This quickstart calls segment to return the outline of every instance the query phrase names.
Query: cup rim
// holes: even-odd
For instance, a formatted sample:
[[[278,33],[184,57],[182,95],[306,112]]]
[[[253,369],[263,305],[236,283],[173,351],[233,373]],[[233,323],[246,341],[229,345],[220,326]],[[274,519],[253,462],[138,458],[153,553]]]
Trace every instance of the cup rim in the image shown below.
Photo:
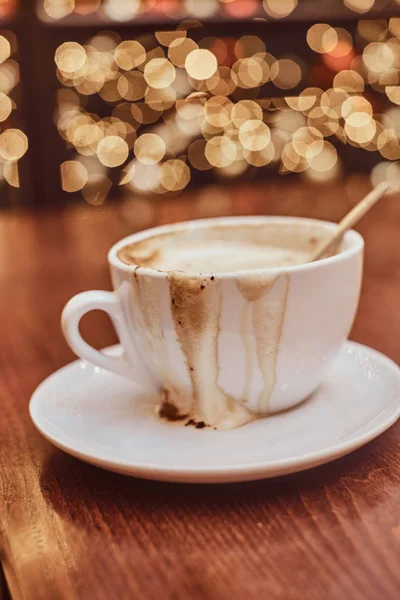
[[[108,261],[110,266],[127,273],[133,273],[138,270],[141,275],[150,275],[157,278],[163,278],[173,271],[159,270],[149,267],[142,267],[135,265],[128,265],[118,258],[118,253],[123,247],[146,239],[154,236],[181,230],[204,228],[211,226],[237,224],[258,224],[264,222],[280,224],[297,224],[310,225],[315,224],[325,228],[327,232],[332,230],[338,225],[334,222],[304,217],[257,215],[259,216],[234,216],[197,219],[162,225],[139,231],[120,240],[111,247],[108,253]],[[322,268],[345,261],[361,252],[364,247],[364,240],[360,233],[354,230],[350,230],[345,233],[343,240],[347,243],[347,247],[338,254],[313,262],[281,267],[271,267],[262,269],[242,270],[230,272],[219,272],[201,273],[201,277],[213,276],[217,279],[229,279],[246,276],[261,276],[267,274],[276,275],[274,274],[308,271]],[[200,273],[186,273],[179,271],[189,278],[200,276]]]

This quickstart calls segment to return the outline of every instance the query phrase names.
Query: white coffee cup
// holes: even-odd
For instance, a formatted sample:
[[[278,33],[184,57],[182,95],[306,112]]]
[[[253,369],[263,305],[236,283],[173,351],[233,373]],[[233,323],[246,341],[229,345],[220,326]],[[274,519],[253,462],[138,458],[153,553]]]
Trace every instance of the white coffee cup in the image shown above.
[[[146,391],[159,393],[164,389],[166,402],[176,408],[176,416],[222,429],[236,427],[254,418],[290,408],[307,398],[322,382],[329,366],[349,334],[357,308],[362,277],[364,243],[362,237],[353,230],[345,234],[340,251],[335,255],[316,262],[270,269],[212,274],[198,276],[199,285],[203,281],[207,292],[202,301],[211,320],[194,333],[198,338],[191,343],[178,332],[172,304],[170,273],[146,267],[138,268],[121,261],[117,253],[126,246],[154,237],[188,230],[192,232],[217,226],[232,227],[268,224],[278,227],[298,227],[316,231],[322,237],[330,233],[336,224],[311,219],[260,216],[207,219],[158,227],[129,236],[113,246],[108,255],[114,292],[91,291],[78,294],[67,303],[62,315],[62,326],[67,342],[78,356],[98,366],[131,379],[144,386]],[[110,315],[124,351],[120,358],[111,357],[91,347],[81,336],[79,330],[80,318],[91,310],[102,310]],[[181,273],[179,278],[196,280],[191,276]],[[261,293],[248,294],[253,289]]]

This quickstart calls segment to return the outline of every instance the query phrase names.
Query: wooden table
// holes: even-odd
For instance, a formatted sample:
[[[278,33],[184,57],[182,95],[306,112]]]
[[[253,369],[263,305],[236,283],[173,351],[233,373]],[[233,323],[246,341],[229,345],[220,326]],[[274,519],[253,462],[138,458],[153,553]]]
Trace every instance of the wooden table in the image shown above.
[[[35,430],[27,413],[30,395],[41,380],[74,358],[61,335],[59,320],[62,307],[76,291],[110,287],[105,255],[112,242],[138,228],[169,221],[210,215],[250,213],[289,214],[338,220],[368,189],[367,181],[355,176],[349,183],[329,189],[288,182],[241,186],[223,191],[213,189],[150,203],[139,199],[103,207],[73,206],[51,212],[5,212],[0,215],[1,281],[0,391],[1,483],[0,523],[2,563],[11,598],[32,600],[159,599],[369,600],[400,598],[400,425],[395,425],[381,437],[351,455],[326,466],[284,478],[236,485],[196,486],[156,483],[115,475],[80,462],[53,448]],[[365,283],[352,338],[377,348],[400,362],[400,197],[392,196],[373,209],[359,227],[367,241]],[[84,335],[99,348],[114,342],[114,336],[106,316],[89,315],[84,324]]]

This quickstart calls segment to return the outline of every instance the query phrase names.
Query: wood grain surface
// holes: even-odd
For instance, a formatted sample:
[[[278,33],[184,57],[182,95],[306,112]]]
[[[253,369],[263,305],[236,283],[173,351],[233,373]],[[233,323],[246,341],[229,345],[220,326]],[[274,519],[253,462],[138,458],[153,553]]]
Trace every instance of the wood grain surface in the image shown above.
[[[28,415],[28,401],[34,389],[46,376],[75,358],[62,338],[59,321],[63,304],[77,291],[111,287],[105,259],[109,246],[121,237],[142,227],[183,219],[222,214],[287,214],[339,220],[368,190],[368,182],[355,176],[344,185],[311,188],[300,183],[267,183],[221,190],[215,188],[151,203],[140,198],[102,207],[77,205],[46,212],[5,212],[0,215],[0,311],[1,319],[0,352],[0,471],[1,493],[0,511],[1,559],[12,599],[43,600],[152,599],[183,600],[265,599],[270,600],[397,600],[400,596],[400,424],[395,425],[381,437],[351,455],[323,467],[284,478],[236,485],[194,486],[157,483],[120,476],[97,469],[56,450],[37,433]],[[365,281],[358,315],[351,337],[384,352],[400,363],[400,198],[392,195],[375,207],[359,226],[367,241]],[[105,315],[95,314],[86,317],[83,330],[89,340],[99,348],[114,342],[115,336]]]

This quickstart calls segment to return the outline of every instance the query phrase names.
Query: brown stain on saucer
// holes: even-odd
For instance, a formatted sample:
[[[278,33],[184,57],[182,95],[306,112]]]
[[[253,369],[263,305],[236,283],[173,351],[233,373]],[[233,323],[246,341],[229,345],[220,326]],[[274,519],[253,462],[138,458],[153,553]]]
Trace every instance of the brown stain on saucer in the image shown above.
[[[172,422],[182,421],[188,417],[188,414],[182,414],[179,410],[176,405],[168,401],[170,391],[163,389],[164,398],[158,410],[158,416],[163,419]]]

